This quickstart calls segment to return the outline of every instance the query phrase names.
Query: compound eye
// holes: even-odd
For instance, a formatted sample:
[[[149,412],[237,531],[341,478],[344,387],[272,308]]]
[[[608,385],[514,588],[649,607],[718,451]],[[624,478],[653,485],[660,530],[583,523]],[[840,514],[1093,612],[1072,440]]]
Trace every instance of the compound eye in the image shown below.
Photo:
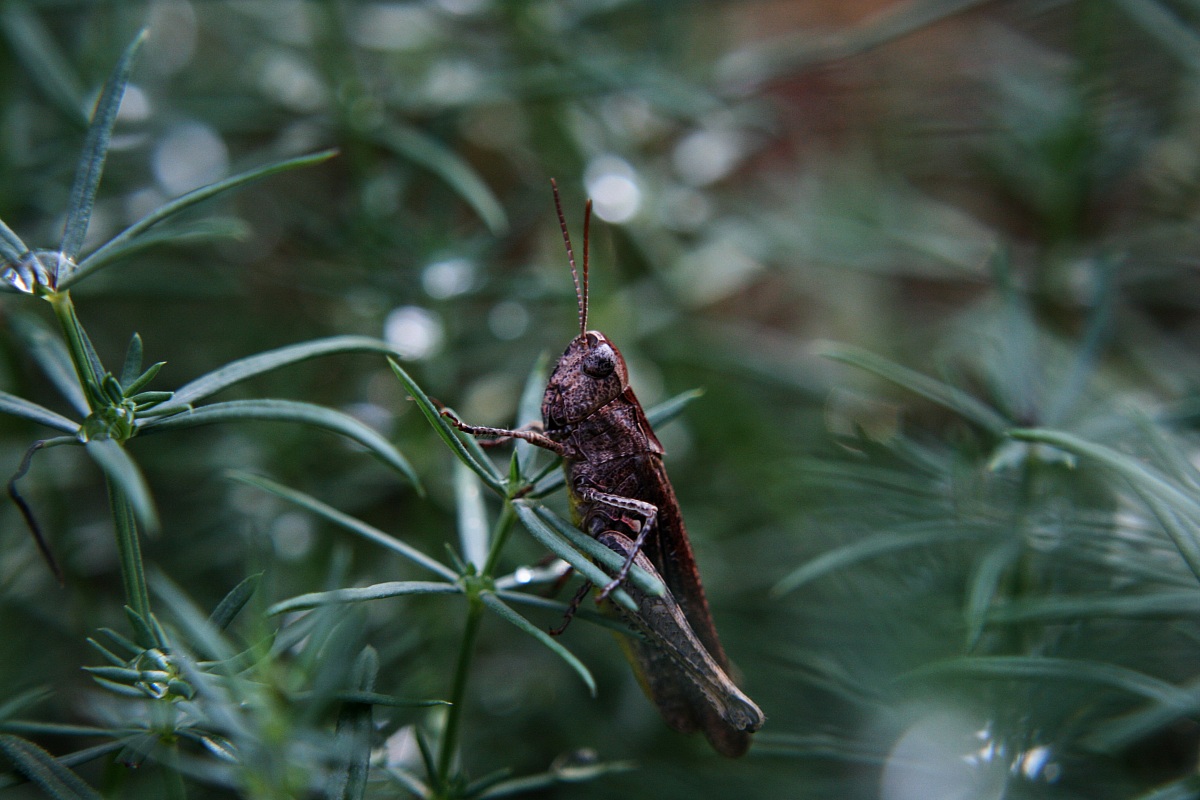
[[[614,372],[616,365],[616,357],[612,348],[606,343],[588,352],[584,358],[582,368],[585,373],[594,378],[600,379],[608,377]]]

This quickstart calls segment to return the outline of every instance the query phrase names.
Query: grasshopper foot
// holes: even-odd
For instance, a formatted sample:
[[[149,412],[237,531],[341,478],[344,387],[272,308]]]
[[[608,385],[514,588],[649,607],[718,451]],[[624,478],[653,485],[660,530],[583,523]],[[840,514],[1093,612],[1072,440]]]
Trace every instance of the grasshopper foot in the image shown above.
[[[607,600],[611,593],[621,586],[625,576],[618,576],[602,588],[597,597],[595,602],[599,603]]]
[[[557,636],[562,634],[570,624],[584,598],[593,585],[590,581],[585,581],[570,602],[561,624],[554,628],[549,629],[549,633],[553,636]]]

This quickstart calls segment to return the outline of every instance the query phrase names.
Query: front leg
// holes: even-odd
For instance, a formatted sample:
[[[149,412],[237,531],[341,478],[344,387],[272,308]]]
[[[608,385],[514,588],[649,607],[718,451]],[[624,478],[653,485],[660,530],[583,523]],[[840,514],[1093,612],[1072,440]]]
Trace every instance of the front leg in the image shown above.
[[[658,508],[652,503],[618,495],[602,492],[588,486],[583,486],[576,489],[580,499],[587,503],[601,505],[622,511],[630,512],[641,517],[642,521],[636,536],[621,568],[613,580],[602,589],[597,599],[598,602],[605,599],[625,581],[634,562],[657,520]]]
[[[521,439],[534,445],[552,451],[561,457],[565,454],[564,446],[539,431],[531,429],[518,429],[514,430],[468,425],[462,422],[449,410],[443,409],[441,413],[452,425],[462,431],[474,436],[478,436]]]

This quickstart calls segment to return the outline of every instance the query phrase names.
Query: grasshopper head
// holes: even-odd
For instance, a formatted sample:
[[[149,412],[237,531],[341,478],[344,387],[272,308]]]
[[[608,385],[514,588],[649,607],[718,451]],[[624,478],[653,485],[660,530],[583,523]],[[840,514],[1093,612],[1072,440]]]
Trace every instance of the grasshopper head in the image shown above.
[[[601,332],[586,331],[571,342],[559,360],[548,382],[542,405],[542,415],[547,428],[553,429],[582,420],[623,393],[629,385],[627,368],[621,354]]]

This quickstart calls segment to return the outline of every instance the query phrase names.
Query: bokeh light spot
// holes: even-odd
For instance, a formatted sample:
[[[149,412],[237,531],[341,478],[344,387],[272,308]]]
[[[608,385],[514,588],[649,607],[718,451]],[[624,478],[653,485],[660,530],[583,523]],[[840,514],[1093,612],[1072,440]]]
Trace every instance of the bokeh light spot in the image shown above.
[[[717,181],[729,174],[737,164],[744,151],[737,131],[717,128],[698,130],[684,137],[677,145],[672,155],[672,162],[681,179],[692,186],[704,186]]]
[[[487,319],[489,328],[498,339],[507,340],[514,340],[524,334],[528,327],[530,319],[528,311],[523,305],[514,301],[504,301],[495,305],[489,313]]]
[[[227,173],[229,162],[228,151],[222,139],[211,126],[194,121],[179,124],[170,129],[155,148],[153,155],[153,170],[157,181],[168,196],[176,196],[220,179]]]
[[[384,339],[396,349],[399,356],[405,360],[419,360],[430,356],[440,348],[444,338],[444,329],[440,318],[429,310],[416,306],[400,306],[389,313],[384,323]]]
[[[467,292],[474,283],[475,265],[470,259],[455,257],[437,261],[428,265],[422,273],[422,285],[428,295],[435,299],[447,299]]]
[[[641,203],[641,191],[637,182],[635,172],[628,162],[615,156],[602,156],[593,160],[587,167],[584,180],[588,195],[592,198],[594,211],[598,217],[608,222],[618,224],[630,220],[639,210]]]
[[[437,31],[437,23],[432,13],[426,8],[418,4],[404,3],[373,3],[359,7],[350,30],[351,37],[358,45],[370,49],[389,51],[407,51],[417,49],[430,41]]]

